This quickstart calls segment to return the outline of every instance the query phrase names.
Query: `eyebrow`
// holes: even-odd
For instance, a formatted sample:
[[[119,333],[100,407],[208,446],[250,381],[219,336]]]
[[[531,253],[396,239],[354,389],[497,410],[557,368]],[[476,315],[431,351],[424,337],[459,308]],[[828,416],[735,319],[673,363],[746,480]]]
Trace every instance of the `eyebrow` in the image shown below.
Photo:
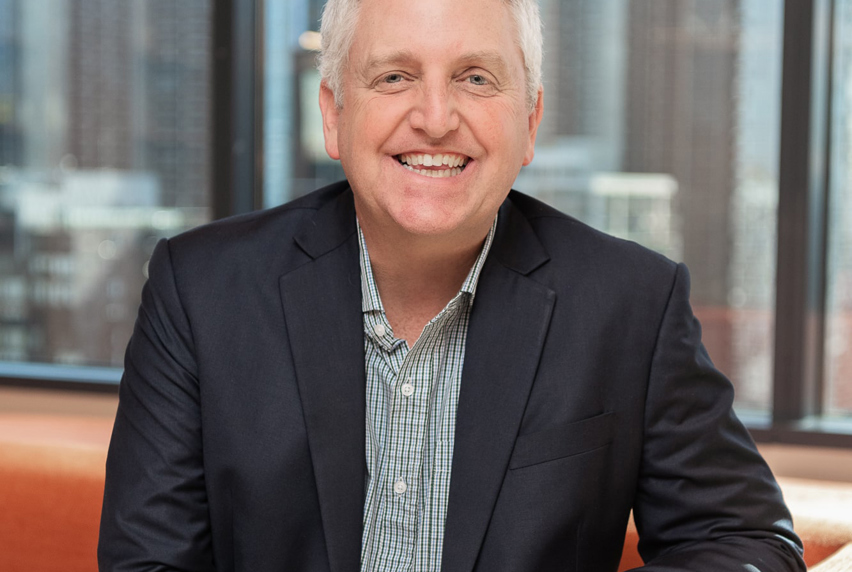
[[[361,72],[368,72],[376,68],[381,68],[389,66],[411,64],[417,62],[413,53],[407,50],[401,50],[384,55],[373,57],[366,61],[364,65],[360,66]]]
[[[417,65],[420,59],[412,52],[408,50],[400,50],[388,54],[370,58],[361,68],[361,73],[368,73],[373,69],[399,65]],[[481,65],[486,68],[493,71],[499,75],[505,75],[508,70],[508,65],[501,55],[492,51],[479,51],[460,55],[456,60],[461,63]]]

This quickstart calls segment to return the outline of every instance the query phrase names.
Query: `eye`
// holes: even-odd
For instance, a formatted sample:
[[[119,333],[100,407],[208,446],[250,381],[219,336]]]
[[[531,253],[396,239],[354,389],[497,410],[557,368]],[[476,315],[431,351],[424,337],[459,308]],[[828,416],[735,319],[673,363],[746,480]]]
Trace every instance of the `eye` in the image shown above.
[[[383,82],[386,83],[391,83],[391,84],[400,82],[404,79],[402,75],[398,73],[391,73],[384,77]]]
[[[470,76],[469,75],[468,79],[473,85],[483,86],[488,84],[488,80],[483,76],[478,74],[474,74]]]

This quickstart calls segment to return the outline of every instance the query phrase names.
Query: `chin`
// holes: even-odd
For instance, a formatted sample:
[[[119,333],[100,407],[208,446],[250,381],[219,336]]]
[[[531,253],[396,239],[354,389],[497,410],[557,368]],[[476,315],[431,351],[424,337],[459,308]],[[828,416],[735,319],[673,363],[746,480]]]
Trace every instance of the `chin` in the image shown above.
[[[454,222],[440,212],[429,212],[422,209],[417,209],[413,211],[392,213],[392,218],[400,228],[411,234],[429,236],[441,235],[452,231],[455,226]]]
[[[457,235],[471,222],[470,217],[459,216],[461,209],[450,210],[442,208],[430,208],[420,205],[415,207],[398,212],[393,218],[397,224],[409,234],[426,237],[445,237]]]
[[[412,235],[437,237],[451,234],[458,229],[458,225],[451,223],[445,219],[441,220],[432,219],[431,217],[417,217],[416,219],[400,218],[396,219],[397,224],[407,232]]]

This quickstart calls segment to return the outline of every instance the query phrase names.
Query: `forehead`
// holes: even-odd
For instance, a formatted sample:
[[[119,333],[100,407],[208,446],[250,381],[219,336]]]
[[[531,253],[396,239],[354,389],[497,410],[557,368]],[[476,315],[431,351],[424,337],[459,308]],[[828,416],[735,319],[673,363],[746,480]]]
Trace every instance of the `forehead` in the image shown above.
[[[482,57],[503,61],[505,65],[516,63],[511,61],[522,57],[517,40],[517,27],[504,0],[436,0],[422,1],[382,0],[361,0],[353,41],[349,55],[351,60],[360,66],[370,63],[399,59],[422,61],[440,58],[467,59]]]

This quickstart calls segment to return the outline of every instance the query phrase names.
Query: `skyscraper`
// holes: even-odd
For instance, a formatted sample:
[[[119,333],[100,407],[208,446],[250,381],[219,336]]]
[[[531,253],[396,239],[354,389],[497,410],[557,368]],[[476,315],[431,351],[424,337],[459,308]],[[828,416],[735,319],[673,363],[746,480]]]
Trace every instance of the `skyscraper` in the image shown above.
[[[67,0],[69,5],[67,64],[69,69],[68,148],[77,167],[82,169],[105,168],[145,170],[155,173],[160,184],[162,206],[206,207],[208,203],[208,142],[210,40],[209,36],[210,0],[185,0],[178,2],[163,0]]]
[[[16,107],[18,103],[20,92],[20,68],[19,61],[21,49],[18,36],[19,22],[19,16],[15,0],[0,0],[0,167],[19,164],[21,159],[21,143],[20,126]]]

